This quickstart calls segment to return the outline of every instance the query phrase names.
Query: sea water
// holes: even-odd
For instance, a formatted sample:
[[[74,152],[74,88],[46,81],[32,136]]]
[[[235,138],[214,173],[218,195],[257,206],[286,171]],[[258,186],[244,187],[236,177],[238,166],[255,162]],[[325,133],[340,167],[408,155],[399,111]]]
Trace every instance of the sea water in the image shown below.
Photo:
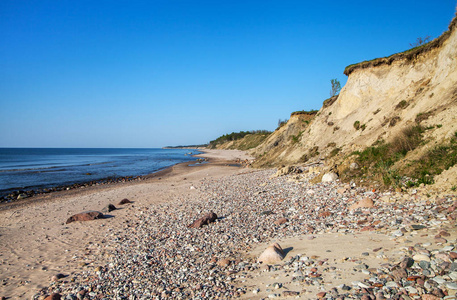
[[[190,154],[199,154],[197,150],[181,149],[141,149],[123,148],[119,149],[109,148],[104,149],[98,148],[0,148],[0,197],[15,190],[32,190],[70,185],[76,183],[81,183],[109,178],[146,175],[171,166],[178,163],[197,160]]]

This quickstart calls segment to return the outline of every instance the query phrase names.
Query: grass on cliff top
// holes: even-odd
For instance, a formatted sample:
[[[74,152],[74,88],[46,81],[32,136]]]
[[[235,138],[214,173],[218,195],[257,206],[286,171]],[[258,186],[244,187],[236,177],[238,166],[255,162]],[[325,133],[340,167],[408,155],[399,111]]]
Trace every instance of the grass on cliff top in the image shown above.
[[[318,110],[311,110],[307,111],[304,110],[300,111],[296,111],[291,113],[291,116],[298,115],[316,115],[318,112]]]
[[[448,30],[444,32],[441,36],[425,44],[407,50],[402,52],[391,55],[387,57],[378,58],[371,60],[349,65],[344,69],[344,74],[348,76],[357,69],[360,69],[378,66],[381,65],[391,65],[394,61],[406,59],[406,60],[410,61],[414,59],[421,54],[426,53],[433,49],[440,47],[449,37],[451,33],[455,28],[457,24],[457,14],[450,23]]]

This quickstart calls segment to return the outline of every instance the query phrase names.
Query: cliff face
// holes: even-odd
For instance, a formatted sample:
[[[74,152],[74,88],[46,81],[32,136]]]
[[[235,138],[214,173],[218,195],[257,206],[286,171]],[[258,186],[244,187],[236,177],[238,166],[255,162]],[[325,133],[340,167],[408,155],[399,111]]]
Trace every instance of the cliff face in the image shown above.
[[[297,135],[297,121],[291,119],[284,127],[276,131],[262,144],[253,151],[254,155],[260,156],[257,165],[275,165],[287,163],[296,163],[312,157],[325,157],[334,152],[346,153],[367,147],[379,140],[389,141],[405,128],[419,123],[426,127],[436,126],[425,133],[427,139],[432,140],[424,147],[429,147],[450,138],[457,130],[457,41],[456,18],[451,23],[449,30],[442,35],[434,45],[408,55],[401,54],[369,63],[365,62],[358,65],[351,66],[347,83],[336,100],[327,102],[309,124],[294,143],[289,142],[292,135]]]

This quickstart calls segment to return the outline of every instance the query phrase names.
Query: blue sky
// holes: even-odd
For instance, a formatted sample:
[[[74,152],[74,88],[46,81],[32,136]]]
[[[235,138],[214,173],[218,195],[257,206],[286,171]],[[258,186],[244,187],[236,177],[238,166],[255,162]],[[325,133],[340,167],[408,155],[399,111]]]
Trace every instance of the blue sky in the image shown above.
[[[444,32],[455,14],[456,0],[418,1],[277,1],[155,0],[145,1],[1,0],[0,8],[0,147],[154,147],[205,143],[223,134],[234,131],[263,129],[274,130],[279,119],[287,119],[292,111],[318,109],[329,95],[331,78],[338,78],[344,86],[347,79],[343,72],[346,65],[407,50],[417,37],[430,36],[434,38]]]

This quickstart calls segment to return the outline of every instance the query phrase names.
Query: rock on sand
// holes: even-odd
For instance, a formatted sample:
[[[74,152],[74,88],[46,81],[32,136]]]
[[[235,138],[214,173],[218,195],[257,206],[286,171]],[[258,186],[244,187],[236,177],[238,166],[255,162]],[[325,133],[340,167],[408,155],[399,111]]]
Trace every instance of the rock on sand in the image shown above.
[[[259,263],[268,264],[272,264],[277,263],[284,259],[285,255],[283,250],[279,244],[275,243],[271,245],[259,256],[258,261]]]
[[[88,212],[84,212],[76,214],[67,219],[66,224],[68,224],[77,221],[86,221],[98,219],[103,219],[104,217],[103,213],[102,213],[98,211],[86,211]]]

